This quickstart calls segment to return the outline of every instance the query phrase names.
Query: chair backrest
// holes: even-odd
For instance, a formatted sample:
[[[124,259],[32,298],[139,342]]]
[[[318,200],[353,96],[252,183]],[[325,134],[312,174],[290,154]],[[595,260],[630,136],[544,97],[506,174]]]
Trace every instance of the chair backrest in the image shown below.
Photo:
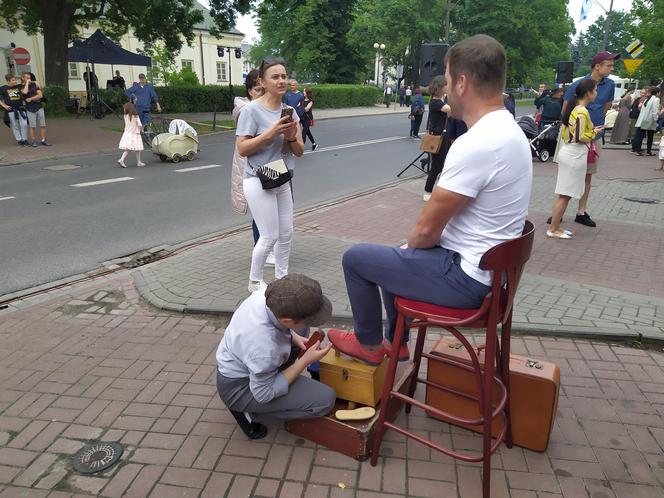
[[[482,257],[480,263],[480,269],[493,271],[492,291],[494,296],[501,296],[500,309],[502,315],[499,320],[504,321],[510,314],[513,304],[514,298],[525,264],[530,258],[534,241],[534,225],[526,219],[522,235],[517,238],[502,243],[489,249]],[[505,284],[505,291],[500,291]]]

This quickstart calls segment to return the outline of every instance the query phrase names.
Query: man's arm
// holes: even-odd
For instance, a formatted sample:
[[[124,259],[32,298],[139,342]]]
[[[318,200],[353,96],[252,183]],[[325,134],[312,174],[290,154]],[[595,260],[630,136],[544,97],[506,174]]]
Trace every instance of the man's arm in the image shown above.
[[[430,199],[423,208],[412,230],[408,239],[408,248],[428,249],[438,245],[441,234],[446,225],[453,216],[462,209],[471,198],[443,188],[435,188]]]

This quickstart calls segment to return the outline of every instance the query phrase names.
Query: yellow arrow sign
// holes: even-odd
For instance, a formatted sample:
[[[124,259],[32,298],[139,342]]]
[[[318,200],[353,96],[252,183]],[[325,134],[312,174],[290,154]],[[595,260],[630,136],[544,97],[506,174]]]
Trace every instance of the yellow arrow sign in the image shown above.
[[[644,59],[623,59],[623,62],[625,66],[627,71],[630,75],[631,76],[642,63],[643,63]]]

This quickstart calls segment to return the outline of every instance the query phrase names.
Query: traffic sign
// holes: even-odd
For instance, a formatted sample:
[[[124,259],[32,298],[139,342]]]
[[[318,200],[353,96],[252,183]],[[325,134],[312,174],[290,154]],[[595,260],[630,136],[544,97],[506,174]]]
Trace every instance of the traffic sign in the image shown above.
[[[643,44],[640,40],[636,39],[627,46],[626,49],[632,58],[636,58],[637,57],[643,52],[644,48]]]
[[[623,59],[624,64],[631,77],[633,74],[639,66],[643,63],[644,59]]]
[[[31,60],[30,55],[27,49],[19,47],[13,49],[13,56],[15,61],[17,65],[25,65],[29,64],[30,60]]]

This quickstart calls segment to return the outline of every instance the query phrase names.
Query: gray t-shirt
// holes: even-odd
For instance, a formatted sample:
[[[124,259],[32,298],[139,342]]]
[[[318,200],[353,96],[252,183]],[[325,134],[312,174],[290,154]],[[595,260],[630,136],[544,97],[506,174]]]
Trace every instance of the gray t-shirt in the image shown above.
[[[255,137],[263,133],[271,127],[281,116],[281,108],[273,111],[267,108],[257,101],[252,101],[243,108],[239,118],[236,130],[236,136],[248,136]],[[270,141],[263,144],[259,151],[247,157],[246,165],[243,177],[248,178],[256,176],[255,171],[262,166],[278,159],[283,159],[288,169],[293,171],[294,167],[294,157],[292,153],[282,154],[282,148],[284,139],[284,135],[280,134]],[[296,112],[293,110],[293,118],[295,122],[299,123],[299,118]]]

